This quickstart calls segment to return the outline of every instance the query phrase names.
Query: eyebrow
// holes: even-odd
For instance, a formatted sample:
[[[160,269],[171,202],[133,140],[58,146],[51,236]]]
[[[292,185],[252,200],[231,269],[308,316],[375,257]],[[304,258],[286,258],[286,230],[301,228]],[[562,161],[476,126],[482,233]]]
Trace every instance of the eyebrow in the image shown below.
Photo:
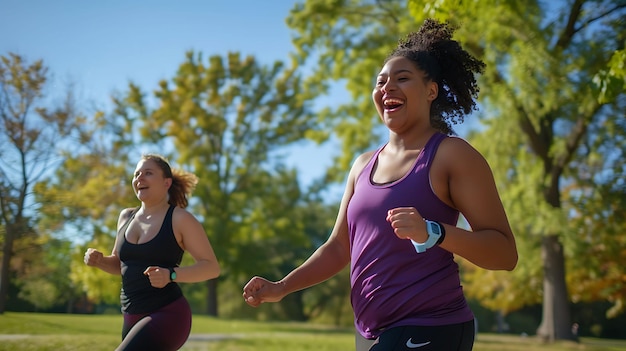
[[[408,69],[399,69],[391,73],[394,75],[397,75],[403,73],[409,73],[413,74],[414,72]],[[378,75],[379,77],[384,75],[388,75],[386,73],[382,73]]]

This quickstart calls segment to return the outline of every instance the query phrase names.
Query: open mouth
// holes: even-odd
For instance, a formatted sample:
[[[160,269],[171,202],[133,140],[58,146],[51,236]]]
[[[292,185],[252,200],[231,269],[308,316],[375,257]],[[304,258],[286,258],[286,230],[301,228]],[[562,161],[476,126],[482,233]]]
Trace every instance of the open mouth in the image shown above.
[[[383,101],[383,105],[385,110],[388,111],[394,111],[398,109],[403,106],[404,102],[401,100],[393,98],[390,98]]]

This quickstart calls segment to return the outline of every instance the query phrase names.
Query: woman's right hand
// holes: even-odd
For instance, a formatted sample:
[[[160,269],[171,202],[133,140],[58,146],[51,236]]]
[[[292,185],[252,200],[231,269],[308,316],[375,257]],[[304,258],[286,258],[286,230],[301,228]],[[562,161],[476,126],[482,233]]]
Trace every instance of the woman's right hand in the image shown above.
[[[89,266],[97,267],[100,262],[102,261],[103,257],[103,253],[97,250],[92,248],[88,248],[84,256],[84,262]]]
[[[271,282],[264,278],[255,276],[243,287],[243,298],[251,307],[256,307],[265,302],[279,302],[285,295],[284,289],[285,285],[282,281],[276,282]]]

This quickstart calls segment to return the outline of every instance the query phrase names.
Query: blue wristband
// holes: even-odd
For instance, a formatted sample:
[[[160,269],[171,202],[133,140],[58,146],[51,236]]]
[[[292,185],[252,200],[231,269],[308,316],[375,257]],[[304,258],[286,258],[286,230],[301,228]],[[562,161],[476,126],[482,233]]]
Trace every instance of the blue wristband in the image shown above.
[[[445,230],[443,226],[439,222],[427,220],[425,219],[426,226],[428,237],[426,241],[422,243],[415,242],[414,240],[411,240],[414,246],[417,253],[422,253],[437,244],[437,245],[444,241],[445,235]]]

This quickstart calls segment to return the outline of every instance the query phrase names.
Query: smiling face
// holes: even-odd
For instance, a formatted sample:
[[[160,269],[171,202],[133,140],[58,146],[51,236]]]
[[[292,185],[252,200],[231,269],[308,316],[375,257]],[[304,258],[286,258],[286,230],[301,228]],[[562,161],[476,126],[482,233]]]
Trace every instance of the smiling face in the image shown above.
[[[404,57],[396,57],[389,60],[383,67],[378,75],[372,95],[373,101],[382,120],[391,130],[401,131],[418,123],[425,123],[430,127],[430,105],[437,96],[438,88],[436,83],[426,78],[424,71],[418,69],[412,61]]]
[[[132,182],[134,191],[138,199],[143,202],[155,202],[162,201],[164,197],[167,197],[169,187],[171,186],[172,178],[166,178],[163,171],[159,166],[156,161],[149,159],[143,159],[138,162],[135,170]]]

